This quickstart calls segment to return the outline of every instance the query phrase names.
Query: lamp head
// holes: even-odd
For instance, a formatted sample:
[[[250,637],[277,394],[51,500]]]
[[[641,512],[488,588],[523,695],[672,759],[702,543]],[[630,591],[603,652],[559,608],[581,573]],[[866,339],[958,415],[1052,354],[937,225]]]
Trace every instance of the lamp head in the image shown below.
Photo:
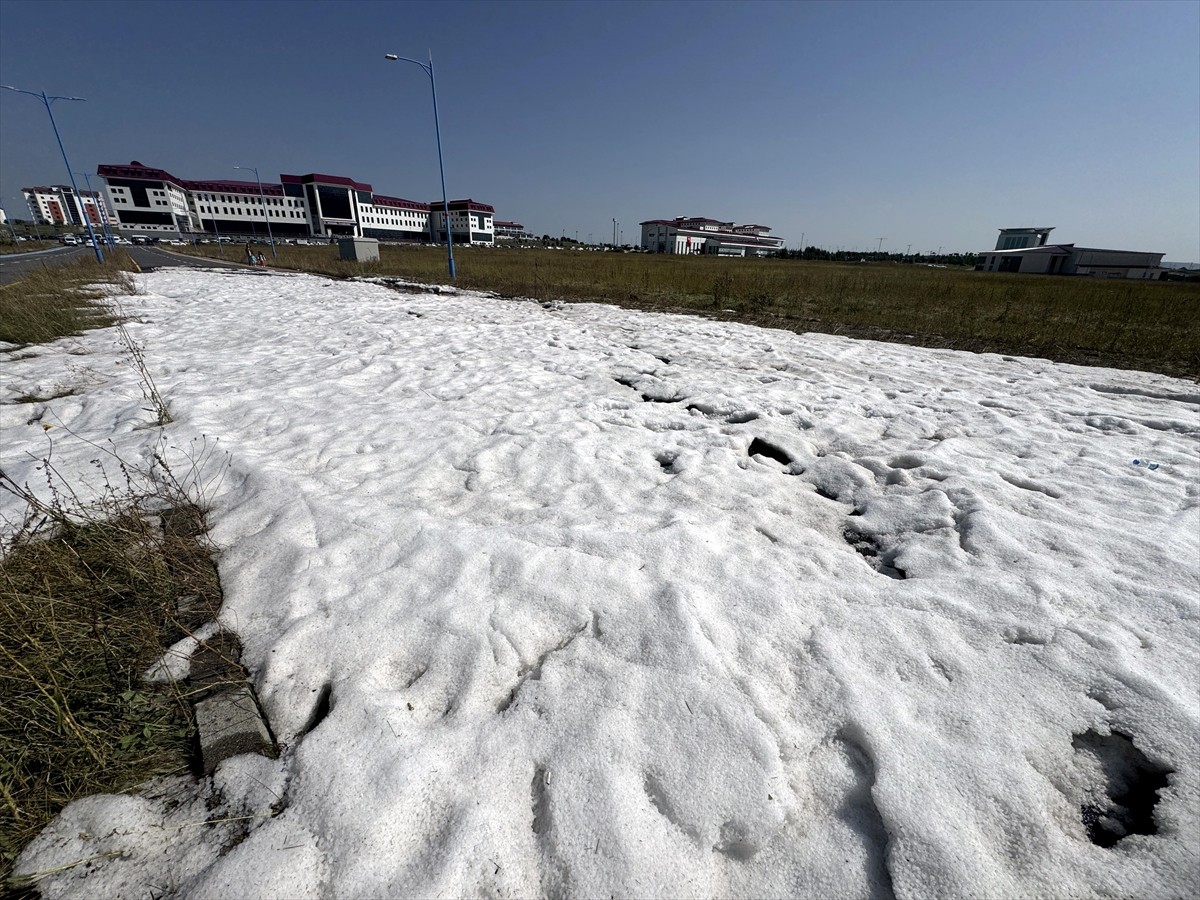
[[[385,54],[385,59],[393,61],[396,61],[400,58],[395,54]]]

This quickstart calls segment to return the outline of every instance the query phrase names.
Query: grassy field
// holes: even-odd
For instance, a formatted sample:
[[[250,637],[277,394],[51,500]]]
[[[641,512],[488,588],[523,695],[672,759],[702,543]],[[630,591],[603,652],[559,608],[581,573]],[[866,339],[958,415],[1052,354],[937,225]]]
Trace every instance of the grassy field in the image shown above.
[[[90,256],[62,265],[38,267],[19,280],[0,287],[0,341],[21,345],[47,342],[59,337],[78,333],[88,328],[105,326],[115,322],[108,307],[97,302],[115,291],[128,293],[132,285],[129,274],[135,267],[126,252],[118,251],[107,256],[103,266]]]
[[[32,252],[36,250],[48,249],[59,246],[58,241],[42,240],[31,240],[23,242],[15,243],[8,241],[0,241],[0,255]]]
[[[694,313],[802,332],[813,331],[931,346],[1042,357],[1075,363],[1141,369],[1194,378],[1200,373],[1200,285],[1107,280],[1081,277],[1011,275],[888,263],[856,264],[548,250],[462,247],[456,251],[459,286],[511,297],[608,302],[631,308]],[[280,246],[278,266],[339,277],[364,274],[390,275],[427,283],[448,283],[445,250],[437,247],[381,247],[380,263],[363,265],[339,261],[336,246]],[[205,245],[187,251],[216,257],[217,247]],[[226,258],[245,253],[241,248],[225,248]]]

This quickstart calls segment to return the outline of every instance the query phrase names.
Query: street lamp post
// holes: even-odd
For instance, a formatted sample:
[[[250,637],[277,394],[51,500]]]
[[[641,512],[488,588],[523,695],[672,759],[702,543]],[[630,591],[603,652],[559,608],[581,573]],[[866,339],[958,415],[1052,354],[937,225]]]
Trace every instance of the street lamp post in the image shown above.
[[[36,235],[39,242],[42,240],[40,233],[40,229],[37,222],[37,217],[27,196],[23,192],[22,198],[24,202]]]
[[[101,220],[101,228],[110,250],[115,248],[115,242],[108,226],[107,217],[99,199],[99,195],[92,190],[90,183],[90,175],[87,173],[74,173],[77,175],[82,175],[85,179],[89,193],[94,194],[98,214]],[[80,207],[82,216],[85,212],[85,208],[81,201]]]
[[[42,240],[34,212],[27,196],[23,192],[19,199],[15,194],[10,199],[14,201],[20,200],[25,207],[30,218],[29,220],[35,232],[36,238],[39,242]],[[25,233],[28,237],[28,226]],[[5,209],[9,208],[6,204]]]
[[[212,222],[214,229],[214,233],[218,242],[218,252],[221,259],[223,259],[223,242],[220,234],[215,211],[216,207],[214,206],[210,206],[214,210],[213,215]]]
[[[86,98],[58,96],[47,96],[44,91],[37,93],[20,89],[7,85],[0,85],[5,89],[33,96],[41,101],[46,108],[61,152],[63,157],[76,198],[80,196],[75,180],[74,172],[71,167],[52,112],[51,105],[56,100],[84,101]],[[97,261],[103,263],[105,258],[97,241],[89,219],[83,214],[81,208],[81,216],[91,238]]]
[[[440,176],[443,192],[444,222],[446,229],[449,278],[456,281],[456,271],[452,247],[452,232],[444,172],[444,168],[439,118],[434,71],[431,51],[429,51],[429,62],[426,64],[414,59],[399,56],[395,54],[385,54],[385,59],[392,61],[406,61],[418,66],[425,71],[430,79],[435,121],[435,131],[437,143]]]
[[[269,240],[274,258],[277,262],[278,257],[269,219],[269,215],[260,177],[257,167],[236,166],[235,164],[234,168],[254,171],[258,185],[261,200],[268,233]]]

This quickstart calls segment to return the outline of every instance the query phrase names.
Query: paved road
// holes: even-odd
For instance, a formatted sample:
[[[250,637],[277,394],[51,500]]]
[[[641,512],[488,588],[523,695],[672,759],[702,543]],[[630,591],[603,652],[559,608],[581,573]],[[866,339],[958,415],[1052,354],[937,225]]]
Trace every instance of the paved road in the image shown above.
[[[152,246],[131,246],[125,248],[137,264],[144,270],[165,267],[185,266],[210,268],[219,267],[251,269],[247,264],[227,260],[202,258],[172,252],[163,248]]]
[[[77,246],[75,247],[60,247],[18,254],[7,254],[0,256],[0,284],[7,284],[19,279],[31,271],[44,265],[55,266],[95,253],[91,248]]]
[[[85,246],[55,248],[18,254],[0,255],[0,285],[8,284],[18,280],[33,270],[45,266],[55,266],[94,255],[94,250]],[[172,266],[223,267],[249,269],[244,263],[198,258],[176,253],[154,246],[127,246],[123,247],[143,270]]]

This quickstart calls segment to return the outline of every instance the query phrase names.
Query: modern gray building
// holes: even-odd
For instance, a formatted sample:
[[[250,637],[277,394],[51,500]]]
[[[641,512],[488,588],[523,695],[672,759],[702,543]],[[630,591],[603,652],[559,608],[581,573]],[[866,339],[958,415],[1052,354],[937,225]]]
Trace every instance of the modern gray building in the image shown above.
[[[1047,245],[1049,234],[1055,227],[1022,227],[1020,228],[1001,228],[995,249],[998,251],[1020,249]]]
[[[1106,278],[1149,280],[1159,279],[1163,271],[1161,264],[1163,253],[1157,253],[1078,247],[1073,244],[1043,244],[1020,249],[997,250],[981,254],[975,267],[977,271],[1004,272],[1027,274],[1087,275]]]

